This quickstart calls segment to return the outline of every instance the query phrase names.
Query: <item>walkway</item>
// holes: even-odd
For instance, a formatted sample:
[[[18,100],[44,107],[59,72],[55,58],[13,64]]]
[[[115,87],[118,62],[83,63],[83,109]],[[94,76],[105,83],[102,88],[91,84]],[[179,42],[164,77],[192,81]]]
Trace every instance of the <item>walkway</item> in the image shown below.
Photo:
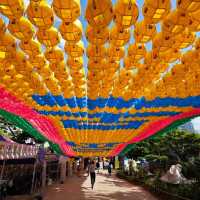
[[[123,180],[119,179],[113,175],[110,177],[104,174],[97,174],[94,190],[91,189],[89,177],[84,177],[84,176],[80,178],[76,177],[68,178],[65,184],[63,185],[52,186],[46,191],[46,195],[44,199],[45,200],[101,200],[159,200],[142,188],[129,183]]]

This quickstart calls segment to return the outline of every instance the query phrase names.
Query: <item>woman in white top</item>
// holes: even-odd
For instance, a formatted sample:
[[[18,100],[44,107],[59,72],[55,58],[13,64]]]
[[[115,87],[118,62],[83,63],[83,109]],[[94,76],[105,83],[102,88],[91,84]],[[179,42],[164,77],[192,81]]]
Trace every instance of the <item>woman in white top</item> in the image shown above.
[[[93,160],[89,165],[88,169],[88,173],[90,173],[91,183],[91,188],[93,189],[96,177],[95,168],[96,168],[95,163]]]

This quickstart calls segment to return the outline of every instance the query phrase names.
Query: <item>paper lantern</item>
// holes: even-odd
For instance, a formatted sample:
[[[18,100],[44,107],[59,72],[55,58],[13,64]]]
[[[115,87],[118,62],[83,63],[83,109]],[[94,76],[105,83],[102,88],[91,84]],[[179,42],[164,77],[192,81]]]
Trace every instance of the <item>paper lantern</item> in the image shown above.
[[[41,76],[45,77],[45,78],[53,75],[52,71],[50,70],[52,69],[50,69],[48,64],[44,65],[38,72],[39,72]]]
[[[3,35],[0,40],[0,46],[1,58],[6,58],[6,51],[8,54],[8,52],[12,54],[14,54],[16,50],[16,43],[14,38],[11,34],[7,33]]]
[[[30,62],[33,66],[34,67],[39,70],[43,67],[45,67],[43,66],[47,63],[46,62],[45,58],[43,54],[40,54],[34,57],[29,59]]]
[[[82,34],[82,26],[81,22],[77,19],[76,21],[71,23],[67,22],[62,22],[62,23],[59,28],[59,30],[63,38],[64,39],[69,42],[71,42],[75,43],[81,40]]]
[[[66,99],[71,98],[74,96],[74,92],[73,91],[65,90],[67,91],[63,91],[63,94],[64,98],[68,98]]]
[[[124,48],[125,47],[116,46],[112,45],[108,48],[107,52],[108,56],[111,60],[115,60],[117,61],[121,60],[124,56],[125,53]]]
[[[57,95],[61,93],[60,89],[58,85],[58,81],[56,80],[54,76],[48,76],[50,77],[45,77],[44,81],[49,90],[55,95]]]
[[[85,76],[82,76],[80,79],[78,76],[74,76],[73,79],[74,86],[75,85],[85,85],[86,83]]]
[[[83,66],[83,58],[81,57],[68,57],[67,62],[68,67],[71,69],[81,69]]]
[[[40,54],[41,52],[41,47],[40,43],[36,40],[30,39],[32,40],[25,40],[20,42],[19,45],[22,50],[31,57],[33,57]]]
[[[152,43],[153,45],[153,49],[155,49],[159,51],[165,51],[172,47],[174,42],[174,39],[171,34],[167,33],[159,32],[161,33],[156,34],[154,38],[153,39]]]
[[[114,60],[110,59],[106,59],[108,60],[104,63],[106,64],[103,63],[102,68],[105,70],[110,70],[108,69],[113,70],[116,72],[120,67],[120,65],[119,61]]]
[[[60,41],[59,33],[58,32],[56,28],[52,27],[51,28],[44,30],[46,29],[39,29],[36,35],[37,35],[38,41],[48,47],[53,47],[59,43]]]
[[[12,77],[17,74],[17,73],[14,66],[11,64],[7,62],[8,63],[3,64],[4,69],[4,73]]]
[[[79,79],[84,78],[85,74],[84,76],[84,69],[82,68],[78,70],[74,70],[72,69],[71,68],[70,73],[73,78],[77,77],[75,78],[81,78]]]
[[[174,48],[178,48],[182,49],[186,48],[192,44],[194,42],[195,38],[195,34],[189,31],[188,30],[187,28],[186,30],[175,36],[173,46]]]
[[[89,72],[88,70],[88,75],[87,76],[88,80],[92,81],[90,80],[94,81],[92,80],[97,81],[98,81],[102,79],[102,73],[98,72],[100,71],[94,70],[90,70]]]
[[[97,59],[101,59],[105,57],[106,55],[106,49],[103,45],[99,46],[101,45],[96,46],[98,45],[89,45],[87,48],[87,49],[86,53],[89,58]]]
[[[53,4],[52,5],[55,12],[58,17],[60,17],[63,21],[68,22],[72,22],[76,20],[80,15],[81,11],[80,2],[80,0],[53,0]]]
[[[94,69],[95,70],[99,70],[103,68],[104,68],[105,64],[106,63],[104,59],[98,60],[93,59],[89,59],[88,64],[88,69],[90,70]]]
[[[157,23],[161,20],[169,13],[171,5],[170,4],[170,0],[145,0],[143,7],[143,12],[144,18],[147,23],[152,24],[153,22],[153,24]]]
[[[135,43],[137,44],[130,45],[128,49],[128,55],[130,58],[131,59],[137,61],[141,59],[145,56],[146,52],[146,49],[144,45],[143,44],[139,44]]]
[[[127,43],[129,42],[130,36],[130,29],[125,29],[119,28],[115,26],[115,27],[112,28],[110,35],[110,42],[112,45],[119,46],[123,46]]]
[[[21,40],[28,40],[32,38],[34,33],[34,30],[32,25],[30,21],[24,17],[22,17],[18,19],[16,18],[14,18],[10,20],[8,25],[8,29],[10,32],[11,33],[17,38]]]
[[[92,27],[96,28],[96,27],[100,28],[106,27],[111,21],[113,17],[113,15],[112,2],[109,0],[101,0],[103,1],[95,0],[88,0],[85,16],[88,22]]]
[[[62,61],[63,59],[64,61],[64,57],[63,50],[61,50],[61,49],[57,47],[52,47],[54,48],[50,48],[46,49],[45,54],[46,59],[51,63],[58,63]]]
[[[185,12],[193,12],[199,9],[200,7],[200,1],[198,0],[178,0],[177,3],[177,9],[180,9],[184,11]]]
[[[151,40],[152,40],[156,33],[156,28],[154,24],[150,24],[146,23],[146,21],[144,20],[140,22],[138,22],[135,24],[134,35],[135,41],[138,43],[145,43],[150,41]]]
[[[30,21],[36,26],[41,29],[46,29],[50,28],[53,24],[54,22],[54,18],[53,11],[49,5],[45,1],[41,1],[36,3],[32,2],[31,1],[27,9],[27,14]]]
[[[24,4],[23,0],[0,0],[0,11],[1,13],[9,18],[13,18],[14,17],[19,18],[23,15],[24,9]]]
[[[184,12],[180,10],[175,10],[171,12],[170,12],[163,21],[162,26],[162,31],[164,32],[168,32],[174,34],[174,35],[177,34],[181,33],[189,23],[189,16]]]
[[[183,64],[187,65],[191,65],[191,61],[192,63],[199,62],[199,55],[198,51],[193,51],[195,50],[191,51],[188,51],[182,55],[181,60]]]
[[[0,37],[1,37],[5,34],[6,30],[6,26],[3,20],[3,19],[0,18]]]
[[[128,56],[129,57],[125,57],[124,60],[124,68],[127,69],[136,69],[142,65],[143,64],[141,64],[134,60],[130,57]]]
[[[116,24],[120,27],[125,28],[127,28],[133,25],[134,25],[137,20],[139,13],[139,11],[137,5],[136,6],[135,1],[129,0],[131,1],[118,0],[115,6],[114,11],[114,20]]]
[[[189,23],[188,28],[193,31],[199,31],[200,29],[200,24],[199,26],[200,20],[199,16],[200,18],[200,12],[198,8],[195,12],[190,13]],[[200,4],[200,2],[197,3]]]
[[[75,43],[70,43],[66,42],[65,45],[65,51],[69,56],[74,57],[79,57],[83,56],[84,52],[84,46],[82,41],[78,41],[80,42],[73,44]]]
[[[93,27],[88,25],[86,31],[86,37],[89,42],[95,45],[102,45],[108,41],[109,39],[109,29],[107,27],[103,28],[93,28]]]
[[[148,52],[146,53],[144,61],[144,64],[151,66],[154,66],[160,62],[159,53],[159,52],[154,50],[150,52]]]

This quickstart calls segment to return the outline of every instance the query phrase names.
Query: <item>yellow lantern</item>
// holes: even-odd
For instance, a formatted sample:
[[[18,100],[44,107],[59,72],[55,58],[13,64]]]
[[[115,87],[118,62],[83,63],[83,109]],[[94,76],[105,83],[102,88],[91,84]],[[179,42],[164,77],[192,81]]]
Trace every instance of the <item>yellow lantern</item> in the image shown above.
[[[65,51],[69,56],[74,57],[81,57],[84,53],[84,46],[82,41],[78,41],[80,42],[73,44],[75,43],[67,43],[66,41],[65,46]]]
[[[156,35],[153,39],[152,44],[153,44],[153,48],[159,51],[165,51],[172,47],[174,42],[174,39],[172,35],[168,33],[162,32],[161,32],[157,34]]]
[[[104,59],[98,60],[93,59],[89,59],[88,64],[88,69],[90,70],[94,69],[95,70],[102,70],[100,69],[104,68],[105,64],[106,63]]]
[[[54,22],[54,18],[53,11],[49,5],[45,1],[41,1],[37,3],[31,2],[30,3],[27,9],[27,14],[30,21],[36,26],[41,29],[46,29],[50,28],[53,24]]]
[[[94,70],[90,71],[92,70],[88,71],[88,75],[87,76],[88,80],[93,81],[98,81],[102,79],[102,73],[100,73],[100,72],[96,70]]]
[[[75,77],[80,79],[84,78],[85,74],[84,76],[84,72],[83,68],[79,70],[70,70],[70,73],[74,80]]]
[[[101,0],[103,1],[95,0],[88,0],[85,16],[88,22],[91,26],[95,28],[97,27],[102,28],[107,26],[111,21],[113,17],[113,13],[112,4],[111,0]]]
[[[64,98],[71,98],[75,95],[74,94],[73,90],[69,90],[71,91],[67,90],[65,91],[64,89],[63,94]]]
[[[37,37],[40,43],[41,43],[48,47],[52,47],[56,45],[60,42],[60,39],[59,34],[56,28],[52,27],[51,28],[44,30],[46,29],[39,29],[36,35],[37,35]]]
[[[85,85],[86,83],[85,77],[83,76],[80,78],[75,76],[74,75],[73,80],[74,85]]]
[[[0,57],[2,58],[6,58],[6,51],[8,54],[8,52],[12,54],[14,54],[16,50],[16,43],[14,38],[11,34],[7,33],[6,33],[1,37],[0,42],[0,55],[1,55]]]
[[[1,13],[9,18],[17,17],[18,18],[22,16],[24,12],[24,4],[23,0],[0,0],[0,11]]]
[[[181,33],[177,35],[175,35],[173,46],[174,48],[178,48],[182,49],[186,48],[192,44],[194,42],[195,38],[195,34],[189,31],[188,30],[187,28],[186,30]]]
[[[86,37],[89,42],[96,45],[102,45],[108,41],[109,39],[109,29],[107,27],[103,28],[94,28],[91,26],[89,24],[86,30]]]
[[[180,58],[181,57],[181,53],[178,49],[174,48],[172,48],[168,49],[169,50],[163,52],[159,52],[159,55],[161,59],[162,60],[168,63],[169,61],[169,63],[174,62]]]
[[[1,37],[5,34],[6,28],[6,26],[2,18],[0,18],[0,37]]]
[[[200,1],[198,0],[178,0],[177,3],[177,9],[180,9],[184,11],[185,12],[192,12],[197,11],[200,7]]]
[[[185,28],[186,27],[188,26],[189,22],[189,16],[184,12],[180,10],[175,10],[171,12],[170,12],[163,21],[162,28],[163,32],[167,32],[175,34],[173,35],[181,33]]]
[[[69,42],[71,42],[75,43],[81,40],[82,34],[82,26],[81,22],[77,19],[76,21],[71,23],[67,22],[62,22],[62,23],[59,28],[59,30],[63,38]]]
[[[72,22],[76,20],[80,15],[81,11],[80,2],[80,0],[53,0],[53,4],[52,5],[55,12],[58,17],[60,17],[63,21],[68,22]]]
[[[20,48],[27,54],[31,57],[33,57],[40,54],[41,52],[41,47],[40,43],[36,40],[30,39],[32,40],[24,40],[19,43]]]
[[[30,21],[24,17],[22,17],[18,19],[16,18],[14,18],[10,20],[8,25],[8,29],[10,32],[11,33],[17,38],[21,40],[28,40],[32,38],[34,33],[34,30],[32,25]]]
[[[108,48],[107,52],[108,56],[111,60],[115,60],[117,61],[121,60],[124,56],[125,53],[124,48],[125,47],[121,47],[112,45]]]
[[[148,52],[147,52],[145,56],[144,63],[145,64],[148,66],[154,66],[159,63],[160,63],[160,60],[158,51],[152,50],[154,51]]]
[[[170,0],[145,0],[143,7],[143,13],[145,21],[150,24],[155,24],[159,22],[161,20],[169,13],[171,5],[170,4]]]
[[[102,45],[100,46],[99,44],[98,46],[94,45],[89,45],[87,48],[87,52],[86,52],[88,57],[90,58],[97,59],[101,59],[105,57],[106,55],[106,48]]]
[[[127,43],[129,42],[130,36],[130,29],[125,29],[119,28],[116,26],[112,28],[110,35],[110,43],[116,46],[123,46]]]
[[[108,59],[106,63],[105,61],[105,65],[103,62],[102,68],[105,70],[109,70],[107,69],[114,70],[115,73],[120,67],[120,65],[119,61],[116,61],[112,59]]]
[[[183,64],[187,65],[191,65],[191,61],[192,63],[199,62],[199,55],[198,51],[193,51],[195,50],[191,51],[193,50],[189,51],[188,51],[182,55],[181,60]]]
[[[45,58],[43,54],[40,54],[36,56],[29,59],[29,60],[33,67],[34,67],[39,70],[43,67],[45,67],[43,66],[47,63],[46,62]]]
[[[6,64],[3,64],[4,73],[12,77],[14,77],[17,73],[14,66],[9,63],[4,63]]]
[[[137,61],[141,59],[145,56],[146,52],[146,49],[144,45],[143,44],[139,44],[135,43],[137,44],[130,45],[128,49],[128,55],[130,58],[131,59]]]
[[[58,83],[58,82],[55,78],[54,76],[48,76],[50,77],[45,77],[44,81],[47,87],[52,93],[56,95],[56,94],[60,94],[60,89]]]
[[[135,24],[134,37],[136,42],[139,43],[145,43],[150,41],[151,40],[152,40],[156,33],[156,28],[154,24],[147,24],[145,20],[144,20],[140,22],[138,22]]]
[[[199,26],[200,20],[199,15],[200,17],[200,12],[198,8],[195,12],[190,13],[190,18],[188,28],[192,30],[193,31],[199,31],[200,29],[200,24]],[[200,2],[197,3],[200,4]]]
[[[48,48],[45,53],[45,56],[47,60],[51,63],[57,63],[61,62],[64,58],[64,56],[63,52],[60,48],[56,47],[52,47],[54,48]]]
[[[136,69],[142,64],[138,63],[137,64],[137,60],[135,63],[135,59],[134,61],[131,57],[127,56],[129,57],[125,57],[124,60],[124,68],[127,69]]]
[[[44,77],[48,77],[53,75],[52,71],[50,70],[52,69],[50,69],[48,64],[46,64],[46,65],[42,67],[39,71],[40,75],[42,75]]]
[[[117,25],[123,28],[127,28],[133,25],[134,25],[137,20],[139,13],[138,7],[137,6],[133,0],[118,0],[115,7],[114,12],[114,20]]]
[[[83,66],[83,58],[81,57],[68,57],[67,61],[67,65],[68,65],[70,69],[81,69]]]

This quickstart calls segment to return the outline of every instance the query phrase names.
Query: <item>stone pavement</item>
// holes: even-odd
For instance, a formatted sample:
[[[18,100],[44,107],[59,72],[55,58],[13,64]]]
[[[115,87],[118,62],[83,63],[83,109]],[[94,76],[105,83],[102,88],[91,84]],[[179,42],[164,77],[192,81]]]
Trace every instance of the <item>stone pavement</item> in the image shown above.
[[[100,174],[97,174],[96,181],[93,191],[91,188],[90,181],[90,177],[85,176],[79,177],[73,176],[72,178],[68,178],[65,184],[61,185],[54,185],[48,188],[45,193],[46,195],[44,200],[159,200],[147,191],[142,188],[142,187],[131,184],[121,179],[119,179],[113,175],[110,177],[104,172]]]

